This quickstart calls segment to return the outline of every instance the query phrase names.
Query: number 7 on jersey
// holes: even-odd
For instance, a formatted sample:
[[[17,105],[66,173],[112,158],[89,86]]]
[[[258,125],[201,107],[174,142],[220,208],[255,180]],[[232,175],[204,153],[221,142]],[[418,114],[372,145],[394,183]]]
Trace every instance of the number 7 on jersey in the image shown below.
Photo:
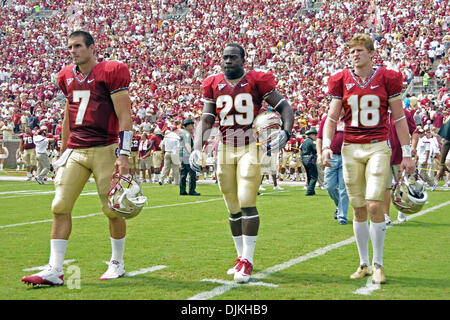
[[[74,90],[73,93],[73,102],[80,102],[75,122],[76,125],[81,125],[90,99],[90,91],[88,90]]]

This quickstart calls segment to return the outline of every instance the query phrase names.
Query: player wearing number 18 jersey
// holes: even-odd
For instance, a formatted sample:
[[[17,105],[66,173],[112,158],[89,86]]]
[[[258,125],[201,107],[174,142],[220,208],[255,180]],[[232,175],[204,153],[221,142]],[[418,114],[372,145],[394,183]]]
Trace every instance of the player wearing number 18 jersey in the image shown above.
[[[200,171],[199,163],[202,155],[201,151],[203,146],[207,141],[216,118],[219,118],[219,129],[222,134],[222,140],[218,146],[217,157],[217,173],[218,183],[226,204],[229,214],[229,222],[238,258],[233,268],[229,269],[228,274],[234,274],[234,279],[239,282],[245,282],[249,281],[253,266],[253,257],[259,226],[259,214],[256,208],[256,199],[261,180],[261,167],[260,162],[262,154],[256,144],[252,129],[253,121],[259,113],[264,100],[282,115],[283,128],[275,133],[273,153],[278,152],[289,139],[293,123],[293,112],[291,106],[276,90],[276,84],[273,73],[253,70],[244,72],[245,51],[240,45],[230,44],[225,47],[222,57],[222,66],[224,73],[211,76],[205,79],[202,86],[202,91],[204,103],[203,114],[195,135],[194,149],[190,157],[190,165],[195,171]]]
[[[354,219],[353,226],[360,259],[360,267],[350,278],[361,278],[368,274],[369,259],[368,252],[368,242],[370,237],[372,241],[373,253],[373,283],[384,283],[386,280],[383,267],[383,253],[386,225],[382,207],[385,189],[389,173],[391,151],[387,144],[388,136],[388,108],[390,108],[395,121],[395,126],[403,151],[401,170],[411,173],[416,169],[411,159],[411,153],[409,143],[409,134],[400,96],[403,84],[401,74],[383,67],[374,68],[372,60],[375,52],[373,42],[369,35],[356,34],[349,43],[349,51],[353,69],[347,69],[330,76],[328,84],[329,92],[332,99],[324,129],[322,153],[322,161],[325,165],[330,166],[328,159],[334,157],[330,147],[332,138],[336,129],[335,125],[343,107],[345,125],[342,151],[343,167],[343,175],[350,202],[354,210]],[[370,229],[368,223],[368,216],[370,216]]]
[[[108,269],[99,279],[104,280],[122,277],[125,272],[123,258],[126,228],[125,220],[116,217],[108,206],[108,195],[111,177],[116,170],[121,176],[129,173],[128,157],[131,147],[131,104],[128,93],[130,74],[127,66],[119,62],[113,61],[98,62],[95,57],[95,49],[94,40],[89,33],[82,31],[74,31],[68,38],[68,47],[74,63],[65,67],[58,76],[59,86],[67,98],[64,116],[61,143],[61,157],[55,181],[55,196],[52,203],[53,221],[50,245],[50,257],[48,266],[42,272],[21,278],[24,283],[36,285],[46,284],[51,285],[63,285],[63,263],[67,244],[71,231],[71,213],[76,200],[92,173],[95,180],[103,211],[108,218],[112,250],[112,254]],[[116,159],[115,152],[120,135],[119,155]]]

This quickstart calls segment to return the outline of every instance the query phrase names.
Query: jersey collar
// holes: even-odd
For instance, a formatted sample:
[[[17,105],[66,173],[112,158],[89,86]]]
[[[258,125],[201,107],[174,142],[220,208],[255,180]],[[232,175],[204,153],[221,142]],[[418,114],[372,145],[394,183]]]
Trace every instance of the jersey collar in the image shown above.
[[[378,73],[379,69],[378,67],[374,67],[373,70],[372,74],[367,78],[365,82],[362,82],[360,77],[357,75],[355,73],[353,69],[350,69],[350,73],[354,81],[362,88],[364,88],[368,86],[368,85],[376,75]]]

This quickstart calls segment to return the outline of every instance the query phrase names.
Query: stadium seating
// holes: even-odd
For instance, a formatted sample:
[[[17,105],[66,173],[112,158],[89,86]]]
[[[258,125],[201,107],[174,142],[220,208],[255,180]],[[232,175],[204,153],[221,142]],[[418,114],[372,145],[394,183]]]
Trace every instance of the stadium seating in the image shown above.
[[[296,112],[298,124],[303,117],[307,119],[306,126],[324,113],[329,102],[326,93],[326,81],[329,74],[348,65],[345,56],[345,44],[355,32],[369,32],[376,40],[377,62],[401,71],[405,76],[405,84],[410,83],[410,90],[421,91],[418,81],[411,81],[414,76],[423,76],[424,68],[434,69],[441,63],[446,69],[444,84],[448,84],[450,77],[448,54],[440,59],[430,59],[430,50],[448,49],[450,41],[445,37],[449,22],[445,10],[448,0],[419,3],[403,0],[393,2],[356,0],[347,2],[299,0],[290,1],[276,0],[242,0],[238,1],[184,0],[121,1],[117,0],[85,1],[42,1],[37,13],[34,0],[7,1],[0,13],[1,28],[0,33],[0,118],[7,119],[17,112],[33,111],[40,121],[48,117],[56,123],[62,112],[61,93],[55,82],[56,75],[64,64],[70,63],[70,56],[65,52],[66,36],[75,29],[89,30],[96,40],[99,59],[118,59],[127,63],[131,69],[133,84],[130,89],[136,125],[142,123],[137,111],[142,108],[152,120],[165,119],[157,123],[160,127],[180,124],[185,117],[197,117],[201,110],[200,95],[201,80],[210,74],[220,71],[220,55],[223,45],[228,42],[238,42],[247,49],[247,67],[268,69],[274,72],[279,82],[279,91],[288,97]],[[433,81],[433,94],[441,88]]]

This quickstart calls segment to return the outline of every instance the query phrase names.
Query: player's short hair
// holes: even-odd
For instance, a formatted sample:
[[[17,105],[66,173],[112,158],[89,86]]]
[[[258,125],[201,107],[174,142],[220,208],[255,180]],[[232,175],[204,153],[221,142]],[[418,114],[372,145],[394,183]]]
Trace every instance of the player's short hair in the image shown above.
[[[94,44],[95,43],[94,39],[90,33],[85,31],[79,30],[72,32],[69,36],[69,38],[78,37],[83,37],[86,48],[89,48],[89,46]]]
[[[360,45],[364,46],[369,52],[374,51],[374,44],[372,39],[369,35],[365,34],[355,34],[348,44],[349,49],[350,49],[355,46]]]
[[[243,47],[238,44],[234,43],[229,43],[231,44],[227,44],[226,47],[231,47],[238,48],[240,52],[241,57],[244,61],[245,59],[245,51]]]

